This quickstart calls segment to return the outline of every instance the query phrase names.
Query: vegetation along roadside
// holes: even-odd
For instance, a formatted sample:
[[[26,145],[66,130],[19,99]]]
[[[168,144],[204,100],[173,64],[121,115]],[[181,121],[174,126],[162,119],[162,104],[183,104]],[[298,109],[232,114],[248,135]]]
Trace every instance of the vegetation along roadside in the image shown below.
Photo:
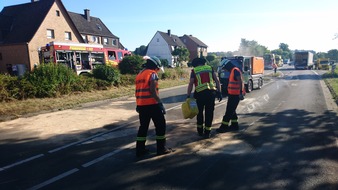
[[[21,77],[14,77],[7,75],[0,75],[0,122],[21,117],[30,116],[46,112],[68,109],[80,106],[85,103],[115,98],[134,95],[134,81],[137,73],[142,69],[143,59],[139,56],[132,56],[122,60],[120,68],[115,68],[108,66],[102,66],[96,67],[91,75],[83,76],[78,76],[71,70],[67,67],[60,64],[43,64],[37,68]],[[159,77],[161,81],[159,87],[161,89],[180,85],[187,84],[189,79],[189,70],[178,67],[176,68],[166,68],[164,73],[159,72]]]

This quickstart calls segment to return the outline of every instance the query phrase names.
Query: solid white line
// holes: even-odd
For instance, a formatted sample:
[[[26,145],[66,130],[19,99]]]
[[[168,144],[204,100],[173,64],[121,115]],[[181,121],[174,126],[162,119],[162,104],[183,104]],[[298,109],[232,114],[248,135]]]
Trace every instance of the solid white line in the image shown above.
[[[22,160],[18,162],[5,166],[1,168],[0,167],[0,171],[3,171],[18,165],[25,163],[38,158],[45,156],[44,154],[38,154],[40,155],[33,156],[24,160]]]
[[[36,190],[46,186],[52,183],[54,183],[54,182],[66,177],[80,170],[76,168],[73,169],[59,175],[48,180],[35,186],[28,189],[29,190]]]
[[[119,148],[118,150],[115,150],[102,156],[95,159],[82,165],[82,167],[88,167],[101,161],[109,157],[122,151],[123,150],[128,149],[126,148],[130,148],[136,143],[132,143],[128,144]]]

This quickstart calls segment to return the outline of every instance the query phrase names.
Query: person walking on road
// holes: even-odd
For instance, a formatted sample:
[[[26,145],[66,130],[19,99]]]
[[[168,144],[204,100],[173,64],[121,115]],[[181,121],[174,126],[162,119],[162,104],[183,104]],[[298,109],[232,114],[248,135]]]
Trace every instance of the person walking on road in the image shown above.
[[[194,97],[196,100],[199,112],[197,116],[197,131],[199,136],[203,136],[206,138],[210,137],[211,128],[214,114],[215,101],[216,95],[219,101],[222,101],[222,96],[220,90],[220,83],[212,67],[206,64],[205,66],[206,60],[202,58],[195,58],[192,62],[192,66],[194,67],[191,71],[190,80],[187,91],[187,98],[190,98],[193,87],[195,85]]]
[[[225,70],[230,72],[228,87],[227,86],[228,92],[228,98],[225,115],[223,117],[221,125],[216,131],[219,133],[223,133],[231,131],[235,131],[239,129],[238,121],[238,117],[236,111],[239,101],[244,99],[245,92],[242,74],[239,68],[233,65],[230,60],[226,59],[223,59],[220,64],[220,69],[225,69]],[[230,122],[230,127],[229,125]]]
[[[135,81],[136,89],[135,93],[137,106],[136,110],[139,114],[140,127],[139,127],[136,140],[136,156],[139,157],[149,153],[149,151],[145,146],[149,125],[151,119],[153,122],[155,127],[157,148],[157,155],[169,154],[172,150],[166,147],[166,121],[164,115],[166,111],[161,100],[159,96],[158,85],[158,77],[157,72],[162,69],[164,71],[160,61],[157,57],[153,57],[145,56],[146,63],[144,65],[145,68],[137,75]]]
[[[274,69],[274,73],[275,75],[277,71],[277,67],[278,67],[276,63],[273,61],[272,62],[272,68]]]

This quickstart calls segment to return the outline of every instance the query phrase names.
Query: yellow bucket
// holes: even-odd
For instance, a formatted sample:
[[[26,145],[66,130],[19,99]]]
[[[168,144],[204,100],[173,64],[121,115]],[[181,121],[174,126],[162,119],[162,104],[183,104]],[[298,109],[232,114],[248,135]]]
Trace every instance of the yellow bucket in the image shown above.
[[[196,101],[197,100],[193,98],[189,98],[182,104],[181,108],[182,106],[182,111],[184,119],[190,118],[191,119],[195,117],[198,113],[199,112],[198,109]]]

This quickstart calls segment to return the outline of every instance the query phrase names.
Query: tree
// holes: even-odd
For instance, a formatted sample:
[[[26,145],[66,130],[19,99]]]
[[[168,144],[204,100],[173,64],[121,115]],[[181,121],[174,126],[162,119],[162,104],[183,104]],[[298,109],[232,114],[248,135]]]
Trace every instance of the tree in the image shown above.
[[[315,55],[315,57],[316,59],[321,58],[326,58],[327,57],[327,53],[321,52],[317,52]]]
[[[184,47],[176,47],[174,51],[172,53],[173,56],[177,56],[177,62],[178,62],[176,66],[182,66],[182,62],[185,61],[189,61],[189,59],[190,53],[188,49]]]
[[[142,64],[145,63],[142,56],[136,55],[132,55],[134,56],[128,56],[124,57],[124,59],[120,62],[118,67],[120,71],[121,74],[136,74],[141,70],[143,69]]]
[[[272,50],[271,53],[279,55],[282,55],[283,54],[283,50],[281,49],[274,49],[276,50]]]
[[[279,48],[280,49],[283,51],[288,52],[290,52],[290,50],[288,45],[284,43],[280,43]]]
[[[336,49],[331,49],[333,50],[329,50],[327,54],[328,57],[326,58],[330,58],[332,60],[338,61],[338,50]]]
[[[283,60],[286,59],[292,59],[292,52],[289,48],[288,44],[284,43],[280,43],[279,45],[279,49],[272,50],[271,53],[278,54],[276,55],[281,55]]]
[[[243,38],[242,37],[239,49],[236,53],[240,55],[257,56],[262,56],[268,51],[267,47],[263,46],[259,44],[255,41],[249,41]]]
[[[209,54],[206,56],[206,60],[210,62],[211,62],[217,58],[218,57],[214,54]]]
[[[147,46],[143,45],[141,45],[141,46],[135,49],[134,54],[136,55],[145,56],[147,51]]]

